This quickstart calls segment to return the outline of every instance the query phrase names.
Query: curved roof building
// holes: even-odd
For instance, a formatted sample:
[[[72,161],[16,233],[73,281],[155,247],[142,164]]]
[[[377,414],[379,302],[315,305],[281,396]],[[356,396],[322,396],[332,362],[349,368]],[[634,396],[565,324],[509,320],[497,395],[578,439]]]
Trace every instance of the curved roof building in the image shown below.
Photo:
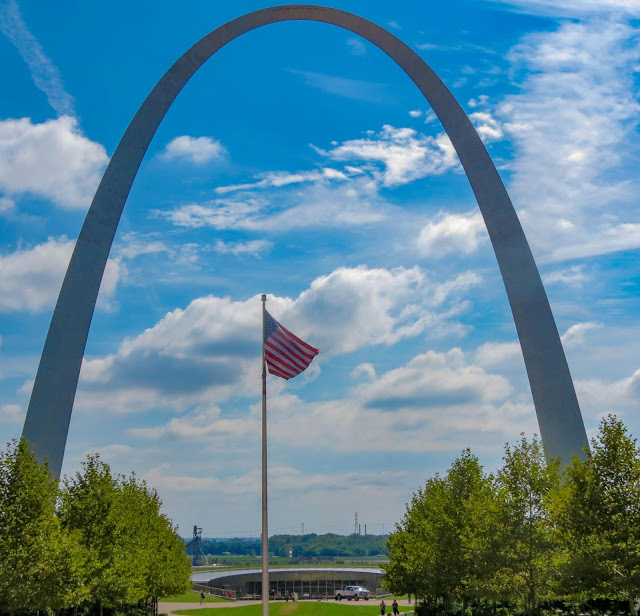
[[[270,591],[275,590],[277,596],[283,596],[286,592],[291,593],[296,592],[300,598],[333,597],[337,591],[349,585],[359,585],[365,587],[374,595],[381,586],[383,571],[377,567],[297,567],[269,568]],[[231,590],[238,598],[258,596],[262,594],[261,569],[257,568],[245,569],[229,569],[192,573],[191,581],[200,586],[207,586],[213,589]]]

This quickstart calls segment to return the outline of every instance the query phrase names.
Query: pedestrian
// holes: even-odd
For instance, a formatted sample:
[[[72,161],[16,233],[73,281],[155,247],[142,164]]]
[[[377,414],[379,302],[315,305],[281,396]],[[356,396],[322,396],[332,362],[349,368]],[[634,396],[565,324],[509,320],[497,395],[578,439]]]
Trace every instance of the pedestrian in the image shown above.
[[[392,605],[393,611],[394,616],[398,616],[399,612],[397,600],[394,598]]]
[[[289,592],[287,591],[285,591],[284,596],[286,602],[288,603],[289,599]]]
[[[386,610],[386,605],[383,599],[380,604],[380,610],[381,616],[385,616]]]
[[[412,596],[411,598],[411,593],[408,593],[408,604],[411,604]]]
[[[201,591],[200,594],[200,604],[204,604],[205,602],[205,595],[203,591]]]

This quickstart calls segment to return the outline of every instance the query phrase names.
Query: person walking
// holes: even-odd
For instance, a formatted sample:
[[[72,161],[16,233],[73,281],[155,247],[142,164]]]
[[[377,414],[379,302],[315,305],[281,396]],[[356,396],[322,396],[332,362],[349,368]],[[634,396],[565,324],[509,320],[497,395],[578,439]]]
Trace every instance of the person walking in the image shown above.
[[[201,605],[205,603],[205,595],[203,591],[201,591],[200,594],[200,603]]]
[[[386,610],[386,605],[383,599],[380,604],[380,610],[381,616],[385,616]]]
[[[396,599],[394,598],[392,605],[393,612],[394,616],[398,616],[399,614],[398,604]]]

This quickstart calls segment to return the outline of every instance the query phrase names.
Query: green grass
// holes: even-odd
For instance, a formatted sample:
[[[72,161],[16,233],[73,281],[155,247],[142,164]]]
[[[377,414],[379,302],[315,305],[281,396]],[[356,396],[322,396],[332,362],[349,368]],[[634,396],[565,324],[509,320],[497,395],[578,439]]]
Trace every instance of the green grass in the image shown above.
[[[269,604],[269,616],[379,616],[379,602],[370,601],[365,605],[359,606],[351,605],[342,605],[334,602],[301,601],[297,602],[274,602]],[[187,616],[260,616],[262,612],[262,604],[246,605],[230,608],[206,608],[194,610],[175,610],[175,614]],[[401,613],[405,611],[411,611],[413,607],[400,606]],[[391,605],[386,600],[388,613]]]
[[[200,592],[189,591],[181,595],[176,595],[165,597],[159,599],[160,602],[185,603],[199,603],[200,599]],[[223,602],[228,602],[229,600],[207,595],[205,599],[206,603]]]

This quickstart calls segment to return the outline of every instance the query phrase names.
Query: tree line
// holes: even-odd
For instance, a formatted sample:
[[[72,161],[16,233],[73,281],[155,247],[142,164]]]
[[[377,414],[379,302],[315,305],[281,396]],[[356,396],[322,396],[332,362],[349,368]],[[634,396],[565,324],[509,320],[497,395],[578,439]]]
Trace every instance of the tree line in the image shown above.
[[[387,536],[353,534],[348,536],[344,536],[331,533],[319,535],[311,533],[304,535],[275,535],[269,538],[269,551],[278,556],[287,557],[291,549],[293,558],[306,557],[365,557],[386,556],[387,550],[386,546]]]
[[[640,589],[640,448],[619,419],[611,415],[602,420],[598,433],[582,460],[577,455],[566,469],[561,469],[558,461],[546,462],[539,438],[527,439],[523,434],[518,444],[505,446],[502,468],[487,474],[469,448],[455,460],[445,474],[432,477],[414,496],[403,518],[389,538],[390,561],[385,569],[385,586],[393,593],[413,592],[420,601],[419,612],[425,614],[490,614],[520,612],[532,614],[548,610],[576,610],[587,608],[613,612],[622,611],[636,615]]]
[[[80,471],[60,483],[52,477],[46,465],[38,464],[24,439],[10,442],[0,456],[0,614],[14,616],[41,613],[84,615],[130,613],[155,609],[155,597],[186,592],[190,587],[190,567],[183,543],[170,519],[160,512],[161,502],[156,492],[135,476],[113,475],[109,466],[96,455],[88,456]]]
[[[360,535],[354,534],[346,536],[331,533],[323,534],[309,533],[302,535],[279,534],[269,537],[269,551],[273,556],[288,558],[290,549],[293,558],[310,558],[371,557],[379,556],[386,557],[388,535]],[[234,555],[248,555],[259,556],[262,552],[259,538],[253,539],[237,538],[227,540],[215,539],[203,539],[200,546],[206,555],[222,555],[226,553]]]

